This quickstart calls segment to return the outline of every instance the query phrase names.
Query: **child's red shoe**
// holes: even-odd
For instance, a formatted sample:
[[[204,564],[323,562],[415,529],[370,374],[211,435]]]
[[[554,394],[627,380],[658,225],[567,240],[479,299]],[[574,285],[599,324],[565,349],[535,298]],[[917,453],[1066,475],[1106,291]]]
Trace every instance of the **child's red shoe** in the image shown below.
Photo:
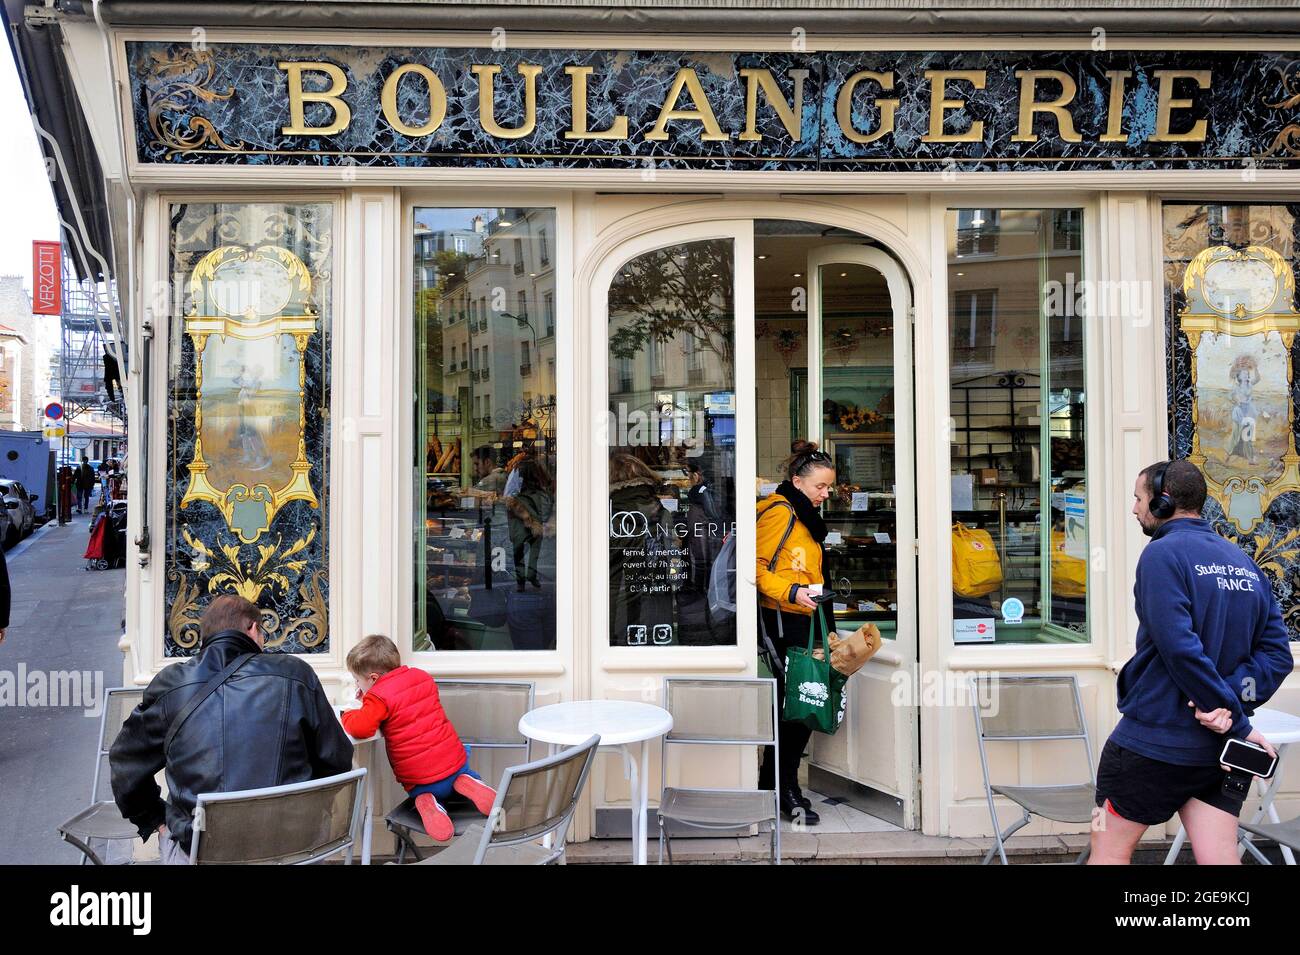
[[[472,801],[478,811],[486,817],[490,814],[496,798],[496,791],[479,780],[467,774],[462,774],[453,781],[453,788],[456,792]]]
[[[415,805],[427,834],[436,841],[450,841],[454,835],[454,824],[444,809],[430,793],[422,793],[416,797]]]

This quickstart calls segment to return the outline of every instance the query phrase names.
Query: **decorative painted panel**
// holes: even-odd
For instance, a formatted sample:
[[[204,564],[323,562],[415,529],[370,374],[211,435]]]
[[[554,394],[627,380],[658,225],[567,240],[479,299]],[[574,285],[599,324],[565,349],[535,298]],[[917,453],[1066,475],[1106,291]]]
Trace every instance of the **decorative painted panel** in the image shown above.
[[[186,655],[197,651],[201,610],[218,593],[239,593],[261,606],[268,649],[307,654],[328,650],[329,354],[332,312],[333,208],[330,204],[190,203],[171,207],[170,264],[174,307],[170,338],[167,481],[166,656]]]
[[[362,47],[284,42],[271,44],[209,43],[200,50],[184,41],[127,42],[137,155],[140,162],[193,164],[745,169],[750,170],[960,171],[1242,168],[1291,168],[1300,158],[1300,62],[1293,53],[1180,51],[956,51],[704,52]]]
[[[1171,204],[1164,205],[1165,285],[1170,440],[1171,458],[1190,460],[1203,470],[1209,491],[1204,515],[1221,535],[1239,544],[1269,576],[1293,640],[1300,629],[1300,429],[1296,419],[1296,333],[1300,328],[1300,312],[1296,311],[1295,279],[1300,263],[1300,205]]]

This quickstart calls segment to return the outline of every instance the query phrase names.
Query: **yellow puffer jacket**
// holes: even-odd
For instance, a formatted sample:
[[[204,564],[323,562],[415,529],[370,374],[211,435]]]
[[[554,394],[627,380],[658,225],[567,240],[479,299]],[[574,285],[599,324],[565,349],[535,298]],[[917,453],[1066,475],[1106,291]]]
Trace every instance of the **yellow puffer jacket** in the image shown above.
[[[780,494],[774,494],[757,502],[756,579],[762,605],[793,613],[810,614],[810,609],[790,602],[792,587],[822,583],[822,551],[807,529],[796,517],[788,500]],[[779,547],[779,552],[770,570],[768,564]],[[790,533],[782,544],[788,528]]]

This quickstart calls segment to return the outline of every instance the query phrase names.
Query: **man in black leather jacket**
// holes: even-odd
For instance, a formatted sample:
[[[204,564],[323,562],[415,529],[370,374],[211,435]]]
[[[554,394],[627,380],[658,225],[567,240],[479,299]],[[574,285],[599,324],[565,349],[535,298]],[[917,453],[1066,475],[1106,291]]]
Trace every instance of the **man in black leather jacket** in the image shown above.
[[[190,662],[166,666],[150,683],[140,704],[125,722],[110,751],[111,785],[118,808],[137,828],[144,841],[157,830],[165,862],[169,850],[189,851],[197,793],[245,790],[300,782],[347,772],[352,766],[353,746],[339,722],[315,672],[307,663],[289,654],[263,653],[257,605],[237,595],[223,595],[213,600],[200,621],[201,653]],[[243,654],[255,654],[195,709],[175,735],[166,754],[163,743],[174,718],[209,681]],[[154,775],[165,766],[169,800],[163,801]]]

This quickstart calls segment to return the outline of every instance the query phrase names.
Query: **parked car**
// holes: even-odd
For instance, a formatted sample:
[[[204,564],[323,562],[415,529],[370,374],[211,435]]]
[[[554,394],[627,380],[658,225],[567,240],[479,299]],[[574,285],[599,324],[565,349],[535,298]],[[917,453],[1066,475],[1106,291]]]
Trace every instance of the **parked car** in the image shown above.
[[[14,531],[14,520],[10,518],[11,513],[6,507],[0,507],[0,542],[6,548],[16,544],[22,536]]]
[[[40,495],[30,495],[20,482],[0,477],[0,500],[3,500],[5,510],[10,520],[10,527],[6,530],[5,543],[10,545],[31,534],[35,526],[35,510],[34,503]]]

